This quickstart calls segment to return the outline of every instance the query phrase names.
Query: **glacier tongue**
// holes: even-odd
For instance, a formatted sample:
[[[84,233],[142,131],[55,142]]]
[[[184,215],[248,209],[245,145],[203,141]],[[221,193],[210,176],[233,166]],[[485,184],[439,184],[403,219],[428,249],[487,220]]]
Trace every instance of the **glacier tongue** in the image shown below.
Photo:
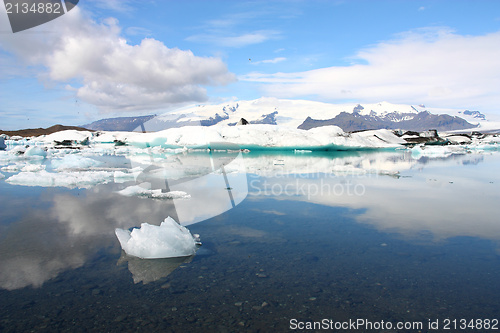
[[[118,228],[115,229],[115,233],[123,250],[129,255],[145,259],[168,258],[181,257],[194,255],[200,243],[198,237],[194,237],[187,228],[180,225],[171,217],[167,217],[159,226],[152,225],[147,223],[142,223],[139,229],[136,228],[131,231]]]

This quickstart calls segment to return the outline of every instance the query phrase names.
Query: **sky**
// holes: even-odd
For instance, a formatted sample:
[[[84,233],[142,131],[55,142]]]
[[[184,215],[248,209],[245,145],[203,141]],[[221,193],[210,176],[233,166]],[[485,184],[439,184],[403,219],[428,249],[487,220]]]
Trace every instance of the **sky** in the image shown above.
[[[425,1],[409,0],[363,1],[291,0],[275,1],[81,0],[75,8],[54,20],[25,31],[13,33],[4,6],[0,3],[0,129],[8,130],[51,126],[55,124],[82,125],[102,118],[164,113],[187,105],[220,103],[235,100],[248,100],[264,97],[310,100],[333,103],[377,103],[382,101],[405,104],[423,104],[428,107],[478,110],[494,118],[500,116],[500,0],[439,0]]]

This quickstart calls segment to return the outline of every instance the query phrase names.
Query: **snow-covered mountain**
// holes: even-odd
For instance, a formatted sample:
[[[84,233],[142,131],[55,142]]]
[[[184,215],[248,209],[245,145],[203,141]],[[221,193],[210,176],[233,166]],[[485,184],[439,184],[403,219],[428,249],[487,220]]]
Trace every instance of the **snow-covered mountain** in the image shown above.
[[[194,125],[210,126],[215,125],[236,125],[242,118],[251,124],[273,124],[288,128],[310,129],[316,127],[335,125],[346,131],[354,131],[372,129],[397,129],[419,131],[434,129],[445,131],[479,128],[488,122],[486,116],[477,111],[429,108],[423,105],[415,105],[395,104],[384,102],[373,104],[335,104],[301,100],[293,100],[270,98],[261,98],[248,101],[243,100],[209,105],[195,105],[179,109],[152,117],[145,117],[145,131],[155,131],[167,128]],[[106,119],[87,125],[88,129],[111,130],[118,130],[127,127],[140,127],[137,121],[141,117],[113,118],[112,122]],[[132,118],[134,124],[128,124]]]

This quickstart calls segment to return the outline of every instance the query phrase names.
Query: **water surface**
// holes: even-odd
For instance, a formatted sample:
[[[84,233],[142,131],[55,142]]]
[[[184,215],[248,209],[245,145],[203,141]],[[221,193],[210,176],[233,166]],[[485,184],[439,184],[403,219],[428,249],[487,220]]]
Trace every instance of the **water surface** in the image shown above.
[[[85,189],[52,188],[15,186],[0,180],[0,299],[0,328],[3,332],[50,331],[286,331],[292,319],[304,322],[328,319],[341,322],[360,318],[389,322],[407,321],[422,322],[426,332],[429,319],[500,319],[500,271],[499,174],[500,159],[497,153],[452,154],[438,157],[413,157],[406,152],[268,153],[244,154],[245,174],[239,167],[227,165],[229,180],[245,177],[248,196],[239,205],[219,215],[208,207],[193,205],[187,223],[190,230],[201,235],[203,245],[193,258],[144,260],[125,256],[114,234],[114,227],[129,228],[144,222],[158,224],[172,212],[172,202],[121,196],[115,192],[130,184],[104,184]],[[178,185],[192,191],[195,200],[211,189],[223,196],[227,188],[208,177],[203,190],[187,182]],[[175,201],[189,208],[190,200]]]

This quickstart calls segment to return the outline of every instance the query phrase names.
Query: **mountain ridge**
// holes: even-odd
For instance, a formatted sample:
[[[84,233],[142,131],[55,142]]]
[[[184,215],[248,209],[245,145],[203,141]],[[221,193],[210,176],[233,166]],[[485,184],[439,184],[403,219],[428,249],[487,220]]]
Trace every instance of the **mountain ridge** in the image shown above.
[[[205,126],[223,125],[234,126],[243,119],[250,124],[271,124],[290,128],[309,129],[320,126],[333,125],[338,126],[348,132],[371,129],[395,129],[419,131],[433,129],[444,131],[471,129],[477,128],[481,122],[487,121],[486,116],[478,111],[427,108],[423,105],[416,105],[394,104],[386,102],[361,104],[357,103],[336,104],[302,100],[290,100],[264,97],[254,100],[240,100],[218,104],[196,105],[174,110],[165,114],[131,117],[120,117],[104,119],[82,126],[93,130],[124,131],[142,130],[141,125],[149,132],[168,128],[198,125]]]

